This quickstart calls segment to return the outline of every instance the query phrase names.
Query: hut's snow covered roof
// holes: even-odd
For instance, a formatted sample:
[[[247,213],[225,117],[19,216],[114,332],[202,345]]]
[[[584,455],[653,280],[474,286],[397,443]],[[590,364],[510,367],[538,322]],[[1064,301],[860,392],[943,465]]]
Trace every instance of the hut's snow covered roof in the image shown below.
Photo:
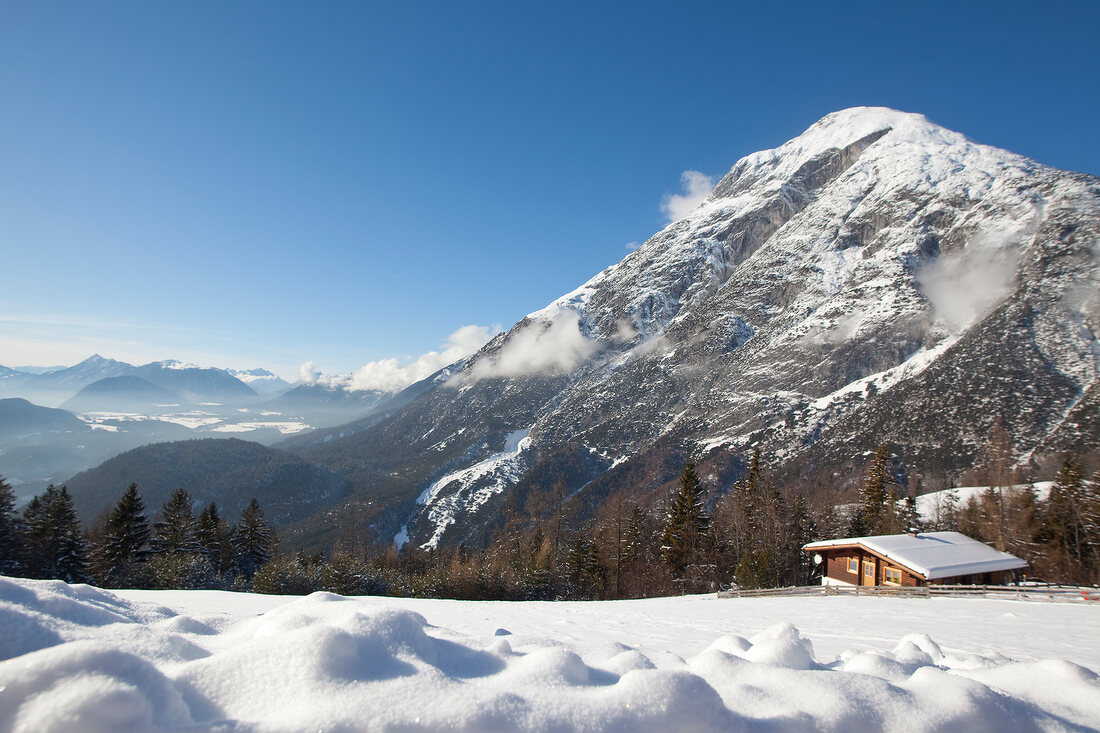
[[[941,531],[931,532],[836,539],[810,543],[804,546],[805,550],[812,551],[822,549],[861,546],[921,574],[928,580],[1024,568],[1028,564],[1016,556],[999,551],[984,543],[957,532]]]

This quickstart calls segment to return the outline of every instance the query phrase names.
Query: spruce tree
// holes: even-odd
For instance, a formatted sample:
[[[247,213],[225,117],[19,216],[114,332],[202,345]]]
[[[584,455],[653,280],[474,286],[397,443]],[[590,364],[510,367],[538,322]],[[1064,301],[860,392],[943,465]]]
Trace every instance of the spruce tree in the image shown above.
[[[766,486],[760,463],[760,451],[755,450],[747,469],[734,485],[732,491],[733,556],[736,564],[743,555],[757,548],[762,544],[764,531],[762,519]]]
[[[197,536],[197,522],[193,513],[193,502],[188,492],[181,488],[174,491],[169,500],[162,507],[159,519],[154,524],[151,546],[154,552],[172,554],[197,553],[203,551]]]
[[[814,519],[807,508],[805,499],[799,494],[794,500],[790,512],[790,529],[791,541],[788,548],[789,556],[791,561],[789,571],[790,577],[788,581],[797,586],[809,585],[814,575],[814,567],[810,555],[802,550],[803,545],[818,539],[818,528]]]
[[[102,576],[99,580],[105,587],[118,588],[148,585],[141,566],[145,563],[150,550],[148,543],[150,532],[143,499],[135,483],[131,483],[110,513],[104,531],[99,552]]]
[[[854,535],[873,535],[886,533],[894,530],[899,523],[894,483],[887,469],[889,453],[885,445],[879,445],[868,469],[860,491],[858,505],[851,529]]]
[[[23,567],[23,558],[24,534],[22,521],[15,511],[15,497],[13,489],[9,483],[0,476],[0,575],[18,575]]]
[[[196,525],[196,538],[198,543],[213,569],[217,575],[223,575],[229,571],[233,562],[233,549],[231,541],[231,531],[226,521],[221,518],[215,503],[212,502],[200,512]]]
[[[1082,473],[1080,462],[1074,456],[1066,455],[1050,491],[1041,520],[1041,533],[1044,540],[1056,548],[1075,565],[1088,567],[1092,565],[1098,548],[1095,535],[1090,531],[1089,523],[1090,492]]]
[[[626,567],[634,563],[642,554],[643,529],[645,516],[643,511],[639,505],[634,504],[625,524],[620,542],[621,554],[620,558],[622,566]]]
[[[198,589],[216,587],[216,572],[198,539],[197,530],[197,521],[193,513],[193,502],[188,492],[181,488],[175,491],[161,509],[160,516],[153,528],[151,546],[153,551],[148,566],[158,588]]]
[[[579,532],[575,537],[567,556],[567,571],[576,593],[579,597],[589,599],[597,598],[599,593],[603,586],[605,574],[596,543],[591,537]]]
[[[87,582],[87,548],[72,499],[64,486],[59,489],[51,484],[43,494],[33,498],[25,513],[28,564],[26,573],[31,577],[62,580],[72,583]]]
[[[262,509],[254,497],[242,513],[240,520],[234,530],[232,538],[236,566],[244,579],[251,579],[255,572],[271,558],[275,543],[275,533],[264,519]]]
[[[705,491],[696,473],[694,462],[689,459],[682,469],[679,488],[673,497],[661,536],[662,557],[675,578],[682,578],[688,566],[697,561],[699,553],[704,550],[708,539],[709,521],[703,502]]]

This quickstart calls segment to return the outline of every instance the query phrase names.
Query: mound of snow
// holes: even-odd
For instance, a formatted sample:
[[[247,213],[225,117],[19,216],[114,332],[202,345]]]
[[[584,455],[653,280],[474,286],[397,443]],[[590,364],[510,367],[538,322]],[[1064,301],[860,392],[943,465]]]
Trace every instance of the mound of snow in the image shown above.
[[[686,598],[604,603],[485,603],[342,597],[322,592],[296,599],[213,592],[107,592],[55,582],[0,578],[0,657],[0,731],[52,731],[551,730],[560,731],[943,730],[1076,730],[1094,727],[1100,718],[1100,687],[1095,672],[1067,660],[1034,658],[1014,659],[993,650],[976,653],[942,646],[925,633],[907,634],[886,647],[844,650],[836,659],[816,658],[811,640],[789,621],[760,628],[768,607],[742,599]],[[864,640],[883,634],[865,619],[890,607],[918,627],[950,608],[931,600],[866,599],[784,599],[795,616],[843,632],[852,621]],[[954,627],[980,623],[1003,605],[1034,621],[1092,622],[1090,655],[1100,654],[1095,634],[1098,609],[1004,601],[971,600]],[[845,613],[852,601],[867,601],[864,611]],[[739,620],[751,634],[731,633]]]

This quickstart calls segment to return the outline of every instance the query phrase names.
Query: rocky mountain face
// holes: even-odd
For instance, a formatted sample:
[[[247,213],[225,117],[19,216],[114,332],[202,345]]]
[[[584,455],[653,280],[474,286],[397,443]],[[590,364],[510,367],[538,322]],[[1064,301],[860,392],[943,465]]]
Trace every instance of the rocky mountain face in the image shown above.
[[[375,528],[416,544],[477,542],[506,497],[563,483],[571,493],[594,502],[616,489],[644,494],[674,477],[682,459],[692,455],[718,484],[737,474],[747,454],[756,449],[807,485],[856,479],[870,451],[887,442],[910,471],[939,479],[981,463],[993,426],[1004,427],[1014,459],[1022,464],[1047,451],[1097,447],[1100,356],[1100,179],[1049,168],[1012,153],[977,144],[918,115],[873,107],[831,113],[789,143],[739,160],[704,203],[610,268],[494,339],[452,375],[401,410],[360,431],[297,449],[299,453],[350,477],[359,488],[356,500],[378,507]]]

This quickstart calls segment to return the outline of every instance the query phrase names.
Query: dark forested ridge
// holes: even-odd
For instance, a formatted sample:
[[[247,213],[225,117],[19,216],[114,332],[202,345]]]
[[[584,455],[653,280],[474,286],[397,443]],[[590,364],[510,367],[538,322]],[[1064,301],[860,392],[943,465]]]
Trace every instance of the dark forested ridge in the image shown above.
[[[78,512],[85,521],[92,521],[116,500],[121,487],[137,482],[150,504],[157,505],[166,501],[174,490],[184,488],[201,504],[215,502],[227,512],[235,514],[243,510],[254,496],[261,500],[273,522],[280,524],[291,522],[339,500],[350,488],[346,479],[288,453],[238,439],[203,439],[152,444],[125,452],[88,471],[78,474],[66,482]]]

